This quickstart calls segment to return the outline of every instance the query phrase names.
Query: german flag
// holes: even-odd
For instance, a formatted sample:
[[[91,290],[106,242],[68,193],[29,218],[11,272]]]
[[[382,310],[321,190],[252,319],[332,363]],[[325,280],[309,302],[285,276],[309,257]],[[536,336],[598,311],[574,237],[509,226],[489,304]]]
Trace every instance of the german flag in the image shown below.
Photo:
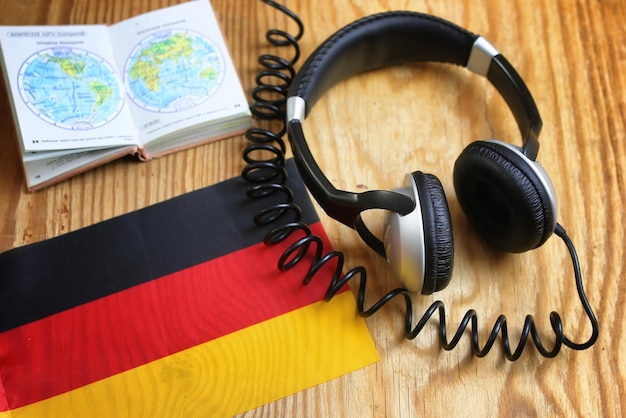
[[[288,272],[279,272],[275,263],[288,244],[264,245],[261,238],[268,229],[255,226],[252,221],[254,213],[268,204],[268,200],[254,201],[244,195],[248,184],[240,178],[235,178],[59,237],[0,254],[0,418],[46,416],[230,416],[245,411],[366,366],[378,359],[365,325],[357,315],[354,300],[347,288],[330,302],[322,302],[329,280],[323,273],[306,286],[301,283],[308,266],[305,261]],[[303,221],[331,247],[291,160],[288,164],[289,183],[303,212]]]

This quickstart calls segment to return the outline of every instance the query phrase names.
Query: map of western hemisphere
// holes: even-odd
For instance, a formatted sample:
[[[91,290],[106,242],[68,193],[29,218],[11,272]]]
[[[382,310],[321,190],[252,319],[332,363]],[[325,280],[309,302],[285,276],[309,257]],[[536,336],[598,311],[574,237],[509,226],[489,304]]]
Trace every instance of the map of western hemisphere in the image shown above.
[[[41,119],[57,127],[74,130],[84,130],[97,128],[109,122],[122,110],[124,98],[119,80],[113,67],[102,58],[90,52],[75,47],[55,47],[42,50],[32,55],[23,63],[18,74],[18,84],[20,95],[28,107]]]
[[[129,95],[135,104],[147,110],[155,112],[175,112],[194,107],[208,99],[219,87],[223,79],[225,70],[224,59],[218,48],[206,37],[189,30],[165,30],[150,35],[137,45],[130,54],[124,70],[125,80]]]

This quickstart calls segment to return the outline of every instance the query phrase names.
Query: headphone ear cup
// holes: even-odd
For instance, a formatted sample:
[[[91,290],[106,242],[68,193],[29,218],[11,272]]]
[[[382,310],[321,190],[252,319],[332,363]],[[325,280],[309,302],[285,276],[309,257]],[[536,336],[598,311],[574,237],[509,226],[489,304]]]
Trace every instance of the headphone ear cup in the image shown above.
[[[390,213],[385,226],[384,242],[387,258],[395,274],[408,290],[425,294],[430,294],[446,287],[450,281],[453,267],[454,251],[452,228],[446,197],[440,182],[435,176],[417,171],[406,177],[405,187],[395,190],[412,198],[416,203],[415,209],[410,213],[403,216],[396,213]]]
[[[461,153],[454,166],[454,186],[459,203],[467,217],[485,241],[496,248],[509,252],[518,253],[538,247],[544,243],[553,231],[556,224],[556,202],[552,184],[540,165],[524,156],[522,152],[514,146],[495,141],[479,141],[471,144]]]
[[[426,253],[426,264],[423,294],[429,294],[443,289],[449,284],[452,274],[454,257],[454,248],[452,226],[449,209],[443,188],[437,177],[419,172],[414,172],[413,176],[423,196],[420,200],[422,204],[422,214],[424,222],[424,230]]]

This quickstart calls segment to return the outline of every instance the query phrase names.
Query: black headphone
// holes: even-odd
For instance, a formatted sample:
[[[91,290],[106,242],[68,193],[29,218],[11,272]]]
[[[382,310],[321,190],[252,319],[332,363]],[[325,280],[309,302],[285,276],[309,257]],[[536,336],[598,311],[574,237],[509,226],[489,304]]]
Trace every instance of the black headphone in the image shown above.
[[[554,188],[546,172],[536,159],[539,147],[538,138],[542,123],[537,107],[527,87],[510,63],[485,39],[440,18],[413,12],[388,12],[363,18],[341,29],[320,45],[304,64],[293,81],[287,103],[287,121],[289,137],[297,167],[307,187],[321,206],[331,217],[356,230],[364,241],[379,254],[387,258],[395,274],[408,290],[425,294],[443,289],[450,281],[453,264],[453,244],[452,227],[446,198],[440,182],[435,176],[418,171],[406,176],[403,186],[393,191],[374,190],[357,193],[337,189],[328,180],[314,159],[306,142],[302,127],[305,118],[321,95],[336,83],[359,73],[402,63],[431,61],[457,64],[486,77],[502,96],[513,113],[523,139],[522,148],[496,140],[477,141],[471,144],[461,153],[454,166],[454,186],[459,203],[467,217],[485,241],[496,248],[510,252],[522,252],[539,247],[551,236],[557,225],[557,204]],[[382,241],[365,226],[360,213],[370,209],[384,209],[389,211]]]

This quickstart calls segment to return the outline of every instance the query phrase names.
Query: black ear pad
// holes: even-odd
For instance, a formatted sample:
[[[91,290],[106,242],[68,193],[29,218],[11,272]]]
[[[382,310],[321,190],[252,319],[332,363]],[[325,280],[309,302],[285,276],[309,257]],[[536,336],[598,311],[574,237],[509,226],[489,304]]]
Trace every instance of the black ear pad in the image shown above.
[[[454,165],[454,186],[459,203],[467,217],[485,241],[496,248],[510,252],[519,253],[535,248],[543,244],[552,233],[556,222],[556,211],[550,192],[529,164],[539,164],[527,159],[521,154],[501,143],[484,141],[471,143],[461,154]]]
[[[452,275],[454,256],[454,247],[451,218],[445,194],[441,183],[435,176],[417,171],[412,174],[417,186],[422,213],[424,232],[425,261],[424,272],[424,282],[421,294],[429,294],[441,290],[449,284]]]

